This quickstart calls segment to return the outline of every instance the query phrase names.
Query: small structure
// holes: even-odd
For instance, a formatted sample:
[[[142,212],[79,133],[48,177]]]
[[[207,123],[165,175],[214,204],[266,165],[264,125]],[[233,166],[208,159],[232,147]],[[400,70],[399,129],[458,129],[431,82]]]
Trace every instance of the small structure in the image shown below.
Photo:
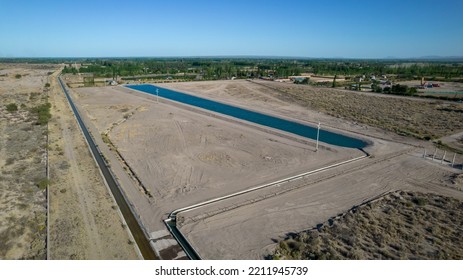
[[[114,80],[108,80],[105,82],[109,85],[113,86],[118,85],[118,82]]]
[[[354,80],[356,82],[363,82],[364,81],[364,77],[360,76],[361,77],[355,77]]]

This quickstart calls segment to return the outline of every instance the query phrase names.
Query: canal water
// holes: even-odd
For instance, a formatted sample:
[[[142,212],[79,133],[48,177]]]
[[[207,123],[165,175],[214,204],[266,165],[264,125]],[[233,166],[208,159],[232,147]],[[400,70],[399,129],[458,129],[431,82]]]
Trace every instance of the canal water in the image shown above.
[[[154,95],[158,94],[161,97],[211,111],[231,116],[240,119],[261,125],[280,130],[315,140],[317,136],[317,128],[311,126],[288,120],[237,107],[222,103],[203,98],[147,84],[129,85],[125,87]],[[365,141],[340,134],[321,129],[319,136],[319,141],[325,143],[342,147],[353,148],[357,148],[362,149],[368,145]]]

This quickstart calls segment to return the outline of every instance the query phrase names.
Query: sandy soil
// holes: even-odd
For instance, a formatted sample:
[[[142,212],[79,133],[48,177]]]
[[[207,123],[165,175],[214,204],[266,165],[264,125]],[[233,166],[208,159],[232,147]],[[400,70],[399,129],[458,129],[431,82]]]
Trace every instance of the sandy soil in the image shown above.
[[[52,105],[52,119],[49,125],[50,129],[50,175],[51,179],[50,190],[50,259],[138,259],[133,240],[129,236],[124,222],[116,204],[110,194],[88,149],[87,145],[55,76],[51,81],[50,101]]]
[[[327,146],[318,153],[313,153],[313,143],[306,144],[276,135],[270,130],[265,131],[225,118],[163,100],[158,104],[155,97],[120,87],[73,89],[73,95],[94,135],[104,134],[109,147],[100,138],[100,147],[110,161],[112,167],[149,232],[165,231],[161,222],[172,210],[275,180],[361,155],[360,151]],[[372,144],[366,149],[373,157],[274,188],[182,214],[181,229],[204,258],[263,258],[274,246],[274,242],[289,232],[310,228],[326,219],[390,190],[416,186],[457,196],[462,195],[449,179],[454,170],[422,158],[422,147],[433,148],[430,143],[399,135],[352,120],[341,120],[313,109],[308,110],[306,103],[283,96],[280,91],[271,90],[267,86],[244,81],[218,81],[166,84],[161,86],[299,121],[321,122],[324,127],[366,139]],[[428,181],[436,176],[436,187],[431,187]],[[428,175],[427,180],[420,179],[424,173]]]
[[[111,198],[90,155],[80,132],[77,128],[71,113],[55,78],[57,73],[50,75],[59,68],[55,65],[11,64],[1,64],[0,69],[0,239],[0,259],[46,259],[48,248],[53,259],[136,259],[137,255],[133,246],[129,244],[129,235],[123,227],[118,211]],[[51,96],[49,101],[53,104],[49,135],[50,139],[49,158],[51,178],[50,185],[51,214],[50,221],[50,242],[47,249],[47,203],[46,199],[47,149],[47,125],[36,125],[37,117],[30,109],[47,102],[47,95]],[[6,105],[11,103],[17,104],[18,110],[13,112],[7,112]],[[45,87],[45,83],[51,83],[51,88]]]
[[[450,178],[454,171],[447,168],[442,168],[435,163],[421,159],[418,155],[407,154],[377,162],[379,158],[369,159],[350,165],[344,173],[338,175],[329,173],[304,180],[303,186],[297,189],[265,200],[213,215],[205,215],[205,213],[215,213],[217,208],[227,208],[230,203],[240,204],[236,201],[226,201],[222,203],[182,214],[182,219],[187,221],[181,228],[201,256],[207,259],[260,259],[271,253],[277,241],[284,239],[290,234],[309,229],[358,205],[389,191],[401,189],[437,192],[463,199],[463,192],[456,190],[451,182],[443,182],[444,178]],[[250,200],[250,197],[242,197],[241,200]]]
[[[376,157],[344,167],[345,171],[337,169],[311,179],[295,190],[255,203],[241,203],[253,200],[249,195],[181,214],[181,230],[192,243],[202,257],[210,259],[249,259],[262,258],[273,250],[274,242],[286,237],[288,233],[302,231],[324,221],[385,192],[401,189],[407,189],[438,193],[463,199],[461,183],[457,183],[451,178],[462,171],[439,165],[438,161],[432,162],[421,157],[421,149],[409,149],[418,146],[426,147],[428,151],[432,149],[428,142],[420,141],[388,133],[363,124],[354,123],[312,113],[311,117],[322,119],[328,125],[372,136],[375,144],[369,149]],[[209,82],[201,83],[187,83],[162,85],[167,87],[231,102],[235,92],[235,102],[242,106],[250,105],[267,108],[272,107],[272,112],[287,112],[292,111],[291,116],[299,118],[304,114],[305,108],[295,105],[298,101],[268,90],[263,90],[256,85],[248,86],[241,81],[237,83],[232,82],[218,83]],[[402,100],[387,97],[382,100],[385,108]],[[320,96],[312,101],[316,104],[332,98]],[[419,107],[422,102],[409,100],[407,104]],[[368,95],[360,94],[355,98],[367,100]],[[338,92],[327,89],[325,94],[335,94]],[[293,85],[284,85],[288,91],[292,89]],[[399,113],[395,122],[402,120]],[[448,132],[452,131],[455,127],[449,126]],[[266,196],[257,192],[254,196]],[[458,162],[462,161],[461,156],[457,156]],[[230,205],[245,205],[235,208]],[[432,109],[432,106],[420,106],[426,108]],[[425,110],[422,114],[431,114]],[[295,92],[300,89],[296,85]],[[271,98],[281,96],[277,100]],[[326,177],[320,180],[319,176]]]
[[[44,86],[47,81],[48,72],[53,71],[56,67],[43,65],[0,64],[0,259],[46,259],[46,181],[46,138],[47,130],[46,126],[36,125],[37,117],[30,109],[45,103],[47,94]],[[8,111],[5,106],[12,103],[17,104],[17,111]],[[39,189],[38,185],[41,181],[45,182]]]
[[[76,100],[97,129],[97,134],[106,133],[113,149],[120,155],[118,164],[122,164],[126,172],[131,169],[136,180],[132,180],[138,192],[132,192],[126,185],[126,191],[141,214],[141,218],[150,233],[165,229],[161,219],[166,219],[166,214],[177,208],[183,207],[209,199],[247,189],[253,186],[303,172],[310,169],[339,162],[363,155],[361,151],[341,148],[327,147],[315,154],[313,144],[309,145],[268,133],[230,121],[224,120],[183,109],[177,105],[164,101],[159,104],[150,96],[119,87],[107,88],[90,88],[74,89]]]

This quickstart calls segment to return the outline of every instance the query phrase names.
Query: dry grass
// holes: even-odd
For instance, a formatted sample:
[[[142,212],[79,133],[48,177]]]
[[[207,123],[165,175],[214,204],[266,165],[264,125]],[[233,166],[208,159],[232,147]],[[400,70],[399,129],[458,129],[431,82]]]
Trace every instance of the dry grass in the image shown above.
[[[46,259],[46,198],[45,194],[46,185],[42,182],[46,175],[46,144],[47,126],[36,125],[37,117],[29,108],[46,103],[46,93],[43,89],[43,83],[46,79],[47,71],[36,71],[29,69],[25,69],[21,79],[14,78],[14,74],[9,75],[4,81],[0,82],[0,259]],[[7,71],[13,73],[18,70],[13,67]]]
[[[314,87],[302,85],[258,81],[257,83],[275,90],[267,92],[281,99],[309,107],[332,116],[385,129],[403,135],[412,136],[421,139],[433,139],[452,134],[463,129],[463,105],[445,103],[441,101],[422,101],[400,98],[393,98],[379,94],[378,96],[361,94],[355,92]]]
[[[407,192],[397,192],[387,195],[381,199],[352,210],[342,217],[336,220],[329,220],[326,225],[319,225],[318,229],[296,234],[279,243],[272,257],[276,259],[463,259],[463,206],[463,202],[455,199],[438,195]]]

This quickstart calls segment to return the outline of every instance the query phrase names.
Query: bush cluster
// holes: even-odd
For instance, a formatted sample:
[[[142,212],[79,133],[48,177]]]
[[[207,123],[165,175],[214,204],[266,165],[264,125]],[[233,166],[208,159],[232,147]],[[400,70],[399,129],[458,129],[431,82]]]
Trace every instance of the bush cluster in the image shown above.
[[[51,108],[51,104],[49,103],[45,103],[32,109],[32,112],[36,113],[38,118],[37,120],[37,124],[40,125],[46,125],[51,117],[50,108]]]
[[[15,103],[11,103],[7,105],[6,104],[6,108],[8,112],[14,112],[18,110],[18,108],[16,104]]]

